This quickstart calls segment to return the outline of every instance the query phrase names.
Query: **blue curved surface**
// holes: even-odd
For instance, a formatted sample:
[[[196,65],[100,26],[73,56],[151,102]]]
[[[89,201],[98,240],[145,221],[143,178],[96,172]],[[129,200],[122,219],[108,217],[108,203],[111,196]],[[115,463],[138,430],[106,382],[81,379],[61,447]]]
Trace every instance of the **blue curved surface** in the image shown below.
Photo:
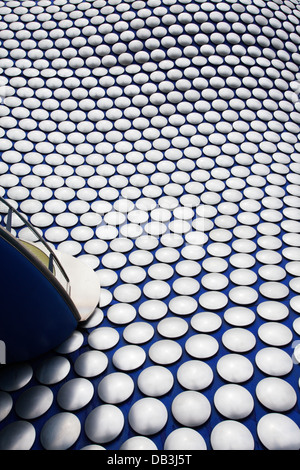
[[[68,215],[78,228],[82,228],[81,214],[105,216],[97,204],[107,199],[108,213],[115,210],[118,199],[127,198],[136,209],[140,200],[152,196],[155,207],[164,207],[163,197],[171,194],[179,172],[186,169],[186,180],[196,184],[199,204],[215,206],[215,215],[210,211],[210,225],[206,226],[207,241],[203,243],[204,257],[198,260],[200,265],[211,256],[210,248],[216,240],[213,228],[222,228],[222,212],[219,203],[230,201],[227,190],[234,189],[237,212],[232,214],[224,242],[231,250],[225,257],[228,267],[224,274],[229,278],[235,267],[230,264],[230,255],[239,251],[234,243],[240,239],[235,229],[247,225],[254,227],[253,270],[257,280],[252,286],[258,293],[258,300],[249,306],[255,315],[255,321],[246,327],[256,338],[256,347],[242,354],[253,363],[254,375],[241,385],[253,395],[254,409],[246,418],[240,420],[252,433],[255,450],[267,449],[256,431],[260,420],[274,410],[265,407],[256,396],[256,386],[269,375],[259,369],[255,360],[258,352],[269,346],[259,337],[258,329],[268,320],[258,315],[257,308],[267,299],[259,290],[266,280],[260,276],[259,269],[271,259],[260,262],[257,256],[264,248],[265,222],[270,221],[277,242],[278,265],[287,271],[282,282],[289,290],[288,296],[278,300],[290,310],[288,316],[280,322],[291,330],[293,340],[278,347],[294,359],[292,370],[282,377],[297,393],[297,403],[283,414],[299,426],[299,362],[293,357],[294,349],[300,340],[299,330],[293,324],[299,317],[299,307],[294,311],[291,302],[300,292],[289,287],[291,279],[300,275],[289,272],[287,266],[292,257],[284,250],[295,243],[288,236],[290,232],[297,235],[296,254],[299,263],[299,163],[299,83],[300,1],[226,0],[148,0],[144,2],[115,0],[80,1],[50,0],[49,7],[35,0],[30,16],[20,17],[20,21],[34,19],[36,23],[26,23],[23,31],[8,31],[15,42],[5,44],[4,76],[26,110],[18,114],[15,97],[8,97],[3,114],[19,117],[8,122],[18,129],[4,129],[0,145],[4,155],[0,188],[7,197],[14,199],[30,217],[35,210],[48,215],[49,226],[40,225],[46,238],[59,246],[71,241],[78,256],[90,256],[93,252],[88,245],[88,238],[81,239],[71,225],[60,226],[56,210],[51,213],[49,202]],[[64,377],[59,376],[56,383],[47,384],[53,393],[53,403],[44,414],[30,422],[37,432],[32,450],[43,449],[39,434],[51,418],[65,411],[58,403],[57,396],[62,386],[78,376],[74,364],[81,355],[93,350],[87,339],[94,328],[111,327],[118,331],[121,339],[114,348],[105,351],[109,367],[101,374],[89,378],[95,393],[87,405],[71,413],[81,421],[81,432],[69,449],[78,450],[93,443],[85,432],[85,424],[90,412],[104,403],[97,394],[98,386],[103,377],[118,371],[113,362],[113,354],[127,343],[123,336],[125,325],[116,325],[107,317],[108,307],[120,301],[114,297],[115,288],[122,284],[122,267],[133,265],[130,255],[140,249],[134,236],[133,242],[123,266],[113,269],[117,279],[103,287],[103,318],[89,327],[80,327],[76,332],[82,341],[63,352],[54,351],[45,357],[24,364],[21,369],[0,370],[0,390],[10,393],[14,404],[22,394],[39,385],[39,367],[47,364],[47,360],[64,360],[69,369]],[[231,352],[222,342],[223,334],[235,326],[226,322],[224,312],[236,304],[228,296],[235,285],[230,279],[229,286],[221,291],[228,297],[228,306],[216,312],[222,320],[221,328],[211,333],[220,346],[217,354],[205,360],[214,372],[213,383],[202,391],[211,404],[212,412],[208,422],[195,428],[212,450],[211,434],[216,425],[226,420],[214,405],[215,393],[227,383],[217,372],[218,360]],[[185,348],[187,340],[198,332],[191,325],[192,314],[185,317],[189,331],[175,341],[182,347],[182,358],[167,367],[174,377],[174,387],[159,400],[169,409],[167,425],[150,439],[163,451],[166,439],[174,429],[182,427],[172,415],[172,402],[184,389],[176,377],[179,366],[192,359]],[[149,356],[150,346],[164,338],[157,331],[158,320],[149,321],[155,330],[153,338],[141,346],[147,355],[145,363],[136,370],[127,372],[135,383],[134,394],[118,406],[125,418],[124,430],[113,440],[103,445],[108,450],[118,450],[127,439],[137,435],[128,422],[128,415],[134,403],[145,397],[137,385],[139,373],[155,364]],[[27,94],[16,89],[16,51],[7,47],[18,43],[24,56],[34,60],[36,52],[49,61],[34,62],[38,69],[36,85],[44,88],[31,91],[40,99],[28,104]],[[44,141],[36,142],[36,133],[26,132],[26,142],[13,141],[23,135],[18,128],[24,112],[32,117],[33,124],[44,131]],[[169,279],[170,295],[162,300],[167,305],[177,295],[172,286],[177,277],[176,264],[184,259],[183,248],[189,244],[184,232],[174,250],[178,252],[178,261],[169,263],[174,269],[174,275]],[[139,306],[148,300],[143,288],[152,280],[148,265],[144,265],[145,279],[139,283],[141,297],[132,303],[137,313],[135,321],[144,321],[139,314]],[[4,436],[10,425],[21,421],[14,405],[0,425],[0,431]],[[91,260],[102,269],[104,253],[114,252],[109,237]],[[174,196],[179,206],[184,196],[193,194],[194,189],[180,180]],[[26,163],[34,188],[15,172],[15,161]],[[174,121],[159,99],[171,106],[181,123],[189,124],[196,137]],[[69,105],[68,96],[86,111],[80,123]],[[27,377],[13,388],[6,387],[6,378],[9,373]],[[157,251],[165,246],[162,236],[157,236],[157,245],[150,249],[154,263],[159,262]],[[101,226],[91,227],[91,241],[103,241]],[[29,69],[20,70],[21,82],[33,87]],[[149,134],[134,119],[136,115],[148,117]],[[25,35],[36,38],[36,48],[31,56],[30,43],[20,44]],[[48,179],[44,174],[36,181],[39,165],[46,162],[45,168],[55,179]],[[169,124],[183,136],[183,146],[171,137]],[[118,91],[111,83],[116,83],[129,104],[127,108],[118,102]],[[179,86],[182,102],[176,103],[168,91]],[[190,99],[179,77],[199,96],[199,100]],[[202,281],[205,269],[197,277],[202,290],[195,295],[196,301],[205,290]],[[114,113],[127,119],[131,131],[127,132]],[[58,114],[51,113],[53,101],[49,103],[48,96],[56,97]],[[132,53],[132,64],[127,66],[128,56],[119,53],[127,47]],[[61,236],[55,240],[50,230],[58,225]],[[72,53],[65,45],[71,43],[79,59],[73,61]],[[132,97],[128,82],[135,85],[138,95]],[[77,127],[86,148],[72,133]],[[222,106],[232,110],[234,118],[222,112]],[[212,116],[207,113],[216,103],[218,112]],[[65,134],[66,145],[59,143],[66,128],[71,135]],[[81,48],[83,43],[91,45],[92,56],[88,57],[89,49]],[[121,236],[121,228],[113,226],[116,238]],[[146,183],[140,163],[146,163]],[[208,124],[207,134],[203,134],[202,122]],[[226,144],[212,145],[218,137]],[[114,173],[122,178],[116,182],[110,177]],[[150,88],[143,87],[141,78],[149,82]],[[109,133],[119,125],[122,133]],[[95,135],[104,140],[96,142],[94,129],[102,132]],[[12,19],[2,8],[3,19]],[[12,159],[8,149],[17,150]],[[83,211],[78,210],[77,203],[85,205]],[[129,164],[129,171],[124,171],[123,163]],[[156,116],[167,124],[157,124]],[[135,141],[132,131],[140,135]],[[50,42],[52,49],[43,49]],[[61,131],[58,137],[52,129]],[[141,223],[141,233],[147,233]],[[160,96],[152,90],[161,90]],[[191,225],[190,232],[198,230]],[[198,305],[197,312],[205,310]]]
[[[28,259],[15,247],[6,240],[0,237],[0,249],[1,267],[0,282],[1,304],[1,318],[0,339],[5,342],[7,363],[26,360],[40,355],[55,347],[67,338],[77,326],[77,322],[67,301],[41,270]]]

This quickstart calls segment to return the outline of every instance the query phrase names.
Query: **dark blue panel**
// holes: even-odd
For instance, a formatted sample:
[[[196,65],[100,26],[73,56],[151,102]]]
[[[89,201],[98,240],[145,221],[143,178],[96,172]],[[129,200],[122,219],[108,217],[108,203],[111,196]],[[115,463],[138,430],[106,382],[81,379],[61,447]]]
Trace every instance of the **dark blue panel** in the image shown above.
[[[78,325],[70,307],[59,291],[47,278],[43,273],[12,245],[0,238],[0,258],[1,262],[0,283],[0,294],[1,298],[0,309],[0,339],[6,342],[7,362],[22,361],[39,355],[55,347],[65,340]]]

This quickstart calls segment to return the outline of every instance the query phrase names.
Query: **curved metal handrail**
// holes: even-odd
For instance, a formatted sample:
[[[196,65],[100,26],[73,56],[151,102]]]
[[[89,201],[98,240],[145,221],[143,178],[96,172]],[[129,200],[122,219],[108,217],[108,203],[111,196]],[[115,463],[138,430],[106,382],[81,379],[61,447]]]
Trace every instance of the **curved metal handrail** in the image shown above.
[[[56,255],[52,249],[35,228],[26,218],[7,201],[2,197],[0,195],[0,202],[4,204],[4,205],[8,207],[7,222],[5,227],[11,234],[12,222],[12,213],[16,214],[21,220],[27,228],[29,228],[48,251],[50,253],[49,260],[49,264],[48,268],[53,274],[53,263],[55,263],[59,269],[65,280],[67,285],[66,290],[70,296],[70,289],[71,289],[69,277],[64,269]]]

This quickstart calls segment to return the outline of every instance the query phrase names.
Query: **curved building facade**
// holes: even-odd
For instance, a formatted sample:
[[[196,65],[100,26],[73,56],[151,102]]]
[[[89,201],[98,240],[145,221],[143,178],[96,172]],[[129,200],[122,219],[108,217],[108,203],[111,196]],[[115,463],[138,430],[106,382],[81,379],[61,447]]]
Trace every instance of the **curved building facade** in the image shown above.
[[[0,195],[16,207],[56,250],[79,258],[97,273],[101,287],[100,302],[92,316],[80,325],[63,344],[39,357],[0,367],[0,449],[197,450],[212,449],[287,450],[300,448],[299,410],[300,270],[299,201],[300,165],[299,140],[300,108],[300,3],[296,0],[135,0],[16,0],[0,1]],[[13,219],[11,228],[18,237],[31,241],[27,228]],[[0,206],[2,221],[6,223],[6,209]],[[0,301],[1,317],[7,315]]]

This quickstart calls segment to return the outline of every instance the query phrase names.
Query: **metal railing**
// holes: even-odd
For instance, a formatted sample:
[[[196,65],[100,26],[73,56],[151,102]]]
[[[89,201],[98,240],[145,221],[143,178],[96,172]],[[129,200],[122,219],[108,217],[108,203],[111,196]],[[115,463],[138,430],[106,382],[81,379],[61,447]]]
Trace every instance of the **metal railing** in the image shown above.
[[[4,204],[7,208],[7,219],[5,224],[3,224],[6,230],[10,233],[12,233],[13,223],[13,214],[15,214],[23,223],[37,238],[39,242],[41,242],[48,252],[49,261],[48,266],[49,271],[55,276],[55,267],[58,268],[66,282],[66,286],[65,289],[69,296],[71,295],[71,289],[69,277],[60,262],[53,250],[31,223],[17,210],[7,201],[2,197],[0,195],[0,203]],[[19,239],[20,243],[23,240]]]

